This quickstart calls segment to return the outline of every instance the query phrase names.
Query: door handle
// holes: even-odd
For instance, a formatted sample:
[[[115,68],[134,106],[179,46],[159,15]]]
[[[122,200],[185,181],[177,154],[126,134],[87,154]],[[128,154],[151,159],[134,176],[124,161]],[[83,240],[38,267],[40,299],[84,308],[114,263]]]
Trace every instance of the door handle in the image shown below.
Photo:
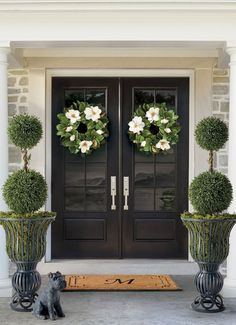
[[[112,199],[111,210],[116,210],[115,197],[116,199],[116,176],[111,176],[111,197]]]
[[[124,201],[124,205],[123,209],[126,210],[128,210],[128,205],[129,189],[129,177],[125,176],[124,178],[123,176],[123,189]]]

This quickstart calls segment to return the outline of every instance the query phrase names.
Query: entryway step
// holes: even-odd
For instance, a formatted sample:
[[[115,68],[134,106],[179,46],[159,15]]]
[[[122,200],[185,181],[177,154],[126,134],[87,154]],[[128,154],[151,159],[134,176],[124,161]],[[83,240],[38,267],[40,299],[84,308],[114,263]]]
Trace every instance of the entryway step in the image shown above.
[[[171,260],[149,259],[126,259],[122,260],[106,259],[88,259],[84,260],[53,260],[50,262],[42,262],[38,264],[38,271],[42,274],[46,274],[50,272],[54,272],[59,271],[64,274],[164,274],[187,275],[191,275],[196,274],[198,268],[196,263],[185,260]]]

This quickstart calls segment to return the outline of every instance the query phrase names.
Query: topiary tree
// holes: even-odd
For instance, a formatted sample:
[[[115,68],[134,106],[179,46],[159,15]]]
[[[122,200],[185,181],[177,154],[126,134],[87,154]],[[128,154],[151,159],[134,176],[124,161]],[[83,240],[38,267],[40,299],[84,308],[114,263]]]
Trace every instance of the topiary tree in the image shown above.
[[[221,173],[214,171],[211,172],[207,171],[202,173],[193,180],[190,187],[189,192],[189,196],[192,204],[197,211],[202,214],[210,214],[222,212],[223,210],[227,209],[232,199],[232,187],[227,177]]]
[[[3,191],[3,195],[6,202],[10,209],[18,213],[27,213],[36,211],[40,209],[44,204],[47,198],[47,185],[45,180],[40,173],[29,169],[26,171],[23,169],[12,174],[7,180],[4,185]]]
[[[9,208],[15,212],[21,214],[33,212],[38,210],[45,204],[47,197],[47,185],[45,179],[40,173],[30,169],[28,167],[30,159],[30,154],[28,154],[28,150],[34,147],[40,140],[42,136],[42,125],[40,121],[37,117],[26,114],[22,114],[13,118],[9,123],[8,132],[9,137],[12,143],[21,149],[23,161],[23,169],[15,172],[8,178],[3,187],[3,196]]]
[[[224,146],[224,145],[228,139],[228,130],[227,126],[223,121],[218,118],[214,117],[207,117],[200,121],[197,126],[195,130],[195,137],[196,141],[199,145],[202,148],[209,151],[209,163],[210,171],[213,171],[213,151],[217,151]]]
[[[196,177],[192,182],[189,189],[189,196],[191,203],[196,211],[202,214],[210,214],[219,213],[228,208],[232,200],[232,186],[228,178],[224,175],[214,170],[213,165],[213,152],[218,150],[223,147],[223,146],[228,139],[228,129],[225,123],[220,119],[213,117],[207,117],[199,122],[195,130],[195,134],[196,142],[204,149],[209,150],[209,171],[202,173]]]
[[[8,129],[8,134],[11,141],[14,145],[20,148],[23,156],[24,165],[24,169],[27,170],[29,161],[30,159],[30,155],[28,155],[28,150],[32,148],[37,145],[41,138],[43,133],[42,129],[42,125],[40,121],[37,117],[26,114],[22,114],[16,116],[10,121]]]

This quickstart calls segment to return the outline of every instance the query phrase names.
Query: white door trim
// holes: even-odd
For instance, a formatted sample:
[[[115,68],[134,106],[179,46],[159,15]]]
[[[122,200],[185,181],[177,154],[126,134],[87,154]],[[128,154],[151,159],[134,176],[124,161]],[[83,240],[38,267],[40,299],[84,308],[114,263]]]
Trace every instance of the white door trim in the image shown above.
[[[46,180],[48,184],[48,199],[46,209],[50,211],[51,209],[51,158],[52,160],[51,151],[51,122],[52,124],[51,115],[51,87],[52,77],[61,77],[66,76],[70,77],[74,76],[81,77],[189,77],[189,185],[194,177],[194,145],[195,105],[195,74],[193,69],[47,69],[46,74],[46,123],[45,127],[47,131],[46,134],[45,150],[46,154]],[[47,247],[46,251],[45,262],[51,262],[51,228],[50,228],[47,235]],[[189,202],[189,210],[191,210],[191,206]]]

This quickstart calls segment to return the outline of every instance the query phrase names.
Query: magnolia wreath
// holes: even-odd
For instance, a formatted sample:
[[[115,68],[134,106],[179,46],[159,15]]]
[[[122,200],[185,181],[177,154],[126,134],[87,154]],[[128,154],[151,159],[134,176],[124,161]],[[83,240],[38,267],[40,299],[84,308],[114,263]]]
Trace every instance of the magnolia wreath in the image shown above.
[[[57,135],[60,136],[61,142],[63,146],[68,148],[70,152],[74,154],[81,153],[87,155],[98,148],[105,143],[105,139],[109,136],[107,127],[108,119],[106,114],[100,107],[96,106],[92,106],[85,102],[74,102],[69,108],[65,108],[63,113],[58,114],[57,116],[60,122],[57,126]]]
[[[177,121],[178,117],[173,110],[168,110],[165,103],[160,104],[144,104],[139,106],[134,113],[132,120],[128,123],[129,127],[129,137],[132,142],[137,145],[138,150],[141,152],[150,153],[155,155],[159,153],[168,151],[172,146],[178,142],[180,127]]]

